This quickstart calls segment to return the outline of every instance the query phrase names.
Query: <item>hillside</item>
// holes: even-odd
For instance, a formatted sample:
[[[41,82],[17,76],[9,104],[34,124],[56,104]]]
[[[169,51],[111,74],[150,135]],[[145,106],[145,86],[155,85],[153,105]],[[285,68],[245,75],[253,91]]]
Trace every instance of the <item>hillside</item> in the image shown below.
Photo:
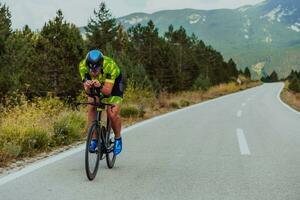
[[[300,70],[300,61],[299,57],[300,47],[300,3],[296,0],[268,0],[253,6],[244,6],[237,9],[199,10],[192,9],[170,10],[160,11],[152,14],[140,13],[134,13],[130,15],[119,18],[119,21],[127,28],[139,23],[146,24],[151,18],[154,22],[162,35],[167,30],[170,23],[176,28],[183,26],[189,34],[194,33],[207,44],[211,45],[218,50],[222,52],[226,59],[233,58],[241,69],[247,66],[252,66],[258,63],[265,63],[265,71],[270,72],[274,69],[279,72],[280,76],[285,76],[293,69]]]

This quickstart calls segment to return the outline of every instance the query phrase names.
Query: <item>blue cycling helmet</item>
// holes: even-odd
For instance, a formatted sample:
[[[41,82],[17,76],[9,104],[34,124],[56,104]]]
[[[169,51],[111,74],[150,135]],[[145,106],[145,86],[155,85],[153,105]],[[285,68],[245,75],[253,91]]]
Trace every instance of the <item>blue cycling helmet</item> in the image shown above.
[[[98,50],[92,50],[88,52],[86,59],[86,63],[89,69],[92,70],[96,70],[101,69],[101,68],[103,65],[104,58],[102,52]]]

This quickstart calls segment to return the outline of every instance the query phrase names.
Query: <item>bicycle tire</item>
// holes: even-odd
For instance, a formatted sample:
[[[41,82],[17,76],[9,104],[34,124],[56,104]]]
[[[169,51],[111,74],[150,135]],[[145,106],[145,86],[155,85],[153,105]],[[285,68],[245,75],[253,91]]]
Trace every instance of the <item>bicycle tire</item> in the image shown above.
[[[89,180],[91,181],[96,177],[99,166],[100,159],[101,153],[100,142],[99,131],[97,127],[97,122],[94,122],[90,128],[89,128],[87,137],[85,155],[85,164],[86,174]],[[96,129],[96,136],[98,140],[98,149],[95,153],[91,153],[89,150],[89,147],[92,139],[93,133]],[[94,154],[96,154],[96,156],[94,155],[96,159],[94,164],[90,162],[90,157]],[[92,169],[90,168],[93,167]]]
[[[113,152],[114,143],[111,139],[111,123],[109,119],[107,119],[107,125],[106,130],[104,127],[104,131],[106,131],[105,143],[107,147],[108,152],[106,154],[106,159],[107,167],[110,169],[112,169],[114,166],[116,158],[116,154],[115,156]]]

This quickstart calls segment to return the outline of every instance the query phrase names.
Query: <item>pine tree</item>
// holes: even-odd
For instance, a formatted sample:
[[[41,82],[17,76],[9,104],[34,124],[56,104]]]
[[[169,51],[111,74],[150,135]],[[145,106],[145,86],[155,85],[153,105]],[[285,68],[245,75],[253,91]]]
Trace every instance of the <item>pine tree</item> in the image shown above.
[[[270,78],[270,82],[277,82],[278,80],[278,76],[275,70],[271,73]]]
[[[8,75],[10,65],[6,65],[8,64],[4,62],[8,60],[4,60],[5,52],[5,47],[7,39],[10,36],[11,32],[11,15],[7,6],[0,3],[0,101],[9,90],[10,92],[11,81]]]
[[[6,62],[6,66],[9,66],[9,69],[6,74],[10,77],[11,85],[10,89],[13,91],[19,90],[19,91],[24,93],[29,92],[28,89],[35,86],[36,74],[35,65],[37,54],[35,50],[35,42],[38,35],[30,31],[29,26],[25,26],[21,32],[17,30],[10,35],[7,40],[5,49],[6,53],[3,57]]]
[[[234,78],[235,80],[238,76],[238,71],[236,65],[237,64],[233,61],[232,57],[228,62],[227,64],[228,72],[228,76]]]
[[[169,59],[174,59],[177,64],[172,67],[175,72],[175,79],[174,83],[175,83],[179,90],[190,89],[193,85],[195,80],[198,76],[200,70],[195,53],[195,48],[193,48],[193,45],[197,45],[197,39],[194,34],[190,37],[186,34],[186,30],[181,26],[178,30],[174,30],[173,26],[170,24],[168,32],[164,33],[165,40],[173,46],[172,49],[174,57]]]
[[[123,44],[124,40],[120,39],[120,35],[124,37],[123,32],[121,26],[118,24],[116,19],[112,17],[112,15],[109,9],[107,9],[106,5],[103,1],[99,6],[98,10],[94,10],[94,18],[90,19],[88,24],[85,28],[87,35],[87,48],[90,49],[100,49],[106,53],[106,49],[108,45],[112,46],[113,49],[120,50],[121,45]]]
[[[138,63],[142,64],[145,68],[151,79],[155,78],[155,67],[153,67],[154,59],[158,57],[156,57],[157,52],[153,50],[158,46],[159,40],[158,29],[157,29],[152,21],[149,21],[147,25],[148,26],[142,26],[139,24],[130,28],[128,32],[129,32],[129,37],[131,42],[129,55]]]
[[[81,87],[78,69],[78,64],[83,57],[84,47],[83,40],[77,27],[73,24],[67,23],[64,19],[62,12],[59,9],[55,18],[43,26],[41,33],[41,37],[38,38],[37,51],[39,54],[39,59],[36,64],[36,67],[40,72],[39,80],[44,90],[53,92],[59,96],[68,97],[75,97],[81,89]]]
[[[251,73],[248,67],[246,67],[244,71],[244,75],[248,78],[251,79]]]
[[[10,12],[8,8],[5,4],[3,6],[0,2],[0,56],[3,55],[5,47],[5,42],[11,33],[11,16]]]

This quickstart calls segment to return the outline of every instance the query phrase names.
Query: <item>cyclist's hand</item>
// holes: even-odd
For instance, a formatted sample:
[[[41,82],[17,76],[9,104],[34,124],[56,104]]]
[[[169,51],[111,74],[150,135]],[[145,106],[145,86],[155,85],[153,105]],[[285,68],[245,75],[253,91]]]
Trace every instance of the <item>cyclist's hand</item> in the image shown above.
[[[86,91],[90,89],[93,85],[93,81],[90,80],[86,80],[83,85],[84,85],[84,88]]]
[[[102,86],[101,85],[99,81],[97,80],[93,80],[93,86],[98,88]]]

